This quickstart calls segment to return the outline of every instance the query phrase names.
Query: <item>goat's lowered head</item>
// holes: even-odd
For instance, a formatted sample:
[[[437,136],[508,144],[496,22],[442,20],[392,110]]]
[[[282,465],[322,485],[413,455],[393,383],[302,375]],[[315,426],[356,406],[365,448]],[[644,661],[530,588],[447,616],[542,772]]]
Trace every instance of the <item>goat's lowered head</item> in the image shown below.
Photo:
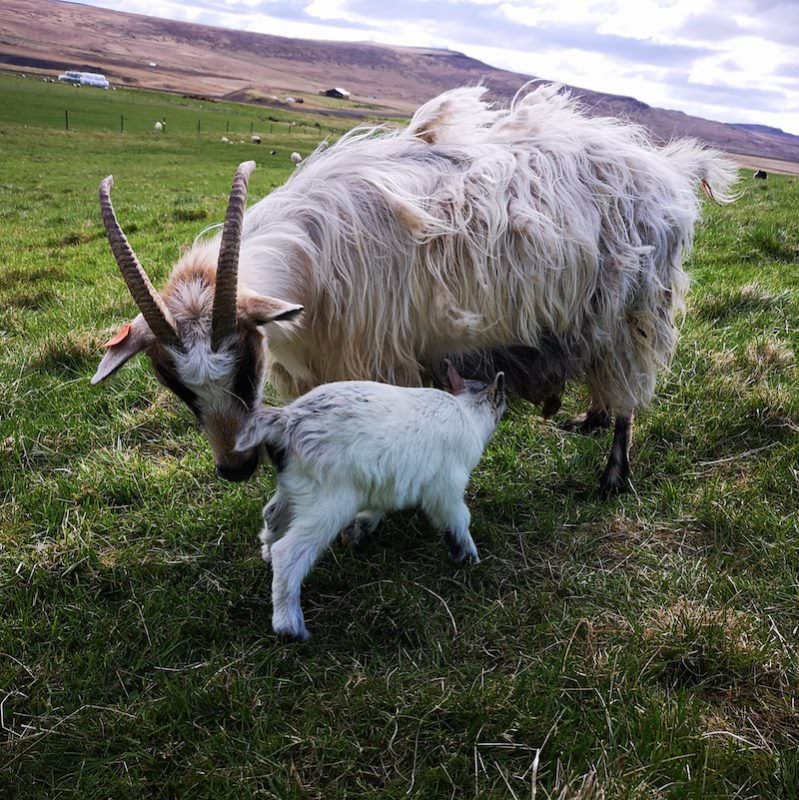
[[[212,447],[219,476],[231,481],[243,480],[251,476],[260,461],[260,450],[234,451],[237,436],[250,413],[261,405],[265,368],[263,340],[266,323],[291,320],[303,310],[302,306],[255,293],[238,285],[238,262],[248,182],[256,162],[241,163],[235,175],[218,252],[212,244],[195,246],[179,261],[162,293],[156,291],[128,242],[118,222],[110,200],[111,175],[102,181],[99,194],[102,216],[111,248],[127,285],[141,313],[106,344],[107,350],[91,382],[97,384],[143,350],[148,355],[159,381],[175,393],[194,412]]]

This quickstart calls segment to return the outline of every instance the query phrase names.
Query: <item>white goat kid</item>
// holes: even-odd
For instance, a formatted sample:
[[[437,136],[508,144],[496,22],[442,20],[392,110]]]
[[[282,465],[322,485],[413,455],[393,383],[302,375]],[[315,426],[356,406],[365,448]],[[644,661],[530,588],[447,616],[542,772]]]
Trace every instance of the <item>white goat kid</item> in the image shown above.
[[[264,444],[278,470],[278,489],[264,510],[264,528],[260,536],[264,561],[272,561],[273,629],[279,635],[302,640],[308,637],[300,604],[301,585],[312,565],[340,531],[365,509],[371,528],[386,511],[420,506],[434,526],[443,533],[452,559],[457,563],[480,560],[469,530],[470,513],[463,499],[468,480],[505,409],[504,375],[498,373],[492,385],[463,380],[450,364],[446,380],[450,393],[433,389],[403,388],[371,382],[339,382],[320,386],[284,408],[269,408],[255,414],[239,436],[237,447],[247,450]]]

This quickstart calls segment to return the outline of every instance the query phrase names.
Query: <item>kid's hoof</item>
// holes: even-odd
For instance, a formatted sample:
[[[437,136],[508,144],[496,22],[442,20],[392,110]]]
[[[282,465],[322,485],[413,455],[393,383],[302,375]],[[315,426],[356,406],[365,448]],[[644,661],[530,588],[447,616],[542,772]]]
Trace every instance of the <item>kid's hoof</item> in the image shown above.
[[[275,630],[274,632],[278,641],[279,642],[284,644],[299,643],[307,641],[311,637],[306,628],[299,630]]]
[[[460,567],[463,566],[469,566],[476,565],[480,563],[479,555],[475,552],[474,554],[468,553],[459,557],[455,557],[450,551],[450,557],[455,564]]]
[[[480,561],[477,549],[471,541],[468,545],[461,542],[451,531],[447,530],[443,535],[448,548],[449,557],[456,565],[461,566],[468,564],[476,564]]]
[[[360,545],[369,534],[368,526],[361,521],[356,519],[354,522],[342,530],[340,534],[340,540],[346,547],[354,548]]]

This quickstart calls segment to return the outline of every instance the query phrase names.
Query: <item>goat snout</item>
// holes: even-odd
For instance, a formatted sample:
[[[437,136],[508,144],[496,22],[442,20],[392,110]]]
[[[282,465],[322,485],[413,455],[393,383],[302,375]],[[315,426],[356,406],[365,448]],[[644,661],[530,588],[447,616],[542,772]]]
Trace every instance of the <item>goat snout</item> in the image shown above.
[[[251,477],[258,467],[259,461],[259,453],[258,449],[253,449],[248,457],[244,461],[234,464],[217,464],[216,470],[219,477],[232,482],[240,482],[246,480]]]

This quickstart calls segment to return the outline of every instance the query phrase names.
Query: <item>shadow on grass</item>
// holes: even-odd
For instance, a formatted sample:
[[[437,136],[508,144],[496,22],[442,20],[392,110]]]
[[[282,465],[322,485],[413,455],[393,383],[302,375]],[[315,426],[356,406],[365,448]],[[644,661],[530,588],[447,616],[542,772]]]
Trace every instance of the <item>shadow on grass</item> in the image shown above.
[[[753,313],[778,310],[790,298],[787,292],[773,293],[755,282],[731,289],[718,289],[712,294],[693,300],[692,304],[694,312],[699,319],[716,322],[723,322],[738,316]]]
[[[45,343],[38,356],[32,363],[33,368],[52,375],[65,376],[84,375],[98,359],[98,349],[93,341],[57,340],[51,340]]]
[[[0,301],[6,310],[10,310],[15,309],[29,311],[37,311],[42,310],[50,306],[53,300],[57,298],[56,293],[49,289],[29,289],[9,292],[5,293],[0,297]]]
[[[744,244],[751,248],[755,253],[774,260],[789,262],[799,262],[799,241],[793,238],[789,229],[785,226],[770,222],[761,222],[748,229],[744,237]]]
[[[44,281],[63,281],[67,279],[67,275],[61,270],[54,267],[46,267],[28,270],[18,269],[10,269],[2,273],[2,280],[7,290],[13,288],[24,285],[28,285]]]

